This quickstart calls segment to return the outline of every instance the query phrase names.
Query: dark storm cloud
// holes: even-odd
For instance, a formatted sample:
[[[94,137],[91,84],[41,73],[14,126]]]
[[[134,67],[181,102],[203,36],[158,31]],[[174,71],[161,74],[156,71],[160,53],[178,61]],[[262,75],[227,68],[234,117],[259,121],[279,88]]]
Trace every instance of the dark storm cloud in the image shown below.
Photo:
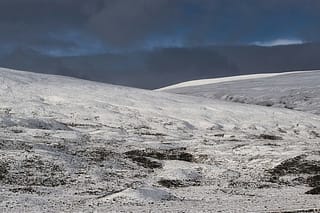
[[[298,37],[305,40],[314,40],[319,38],[320,32],[319,14],[320,0],[198,0],[67,0],[0,0],[0,40],[23,43],[37,42],[40,38],[55,41],[48,36],[49,32],[61,33],[72,30],[80,33],[89,34],[103,40],[107,43],[117,46],[129,46],[133,44],[142,44],[146,39],[167,37],[179,35],[180,39],[189,44],[198,44],[203,45],[209,42],[239,42],[280,37]]]
[[[41,46],[42,48],[59,47],[69,47],[75,45],[72,41],[65,42],[63,38],[56,38],[51,35],[53,33],[62,34],[62,35],[72,31],[83,33],[83,26],[91,15],[96,12],[96,8],[100,5],[98,1],[92,1],[88,4],[89,1],[81,0],[0,0],[0,43],[4,43],[8,46],[23,48]]]
[[[290,70],[320,69],[320,63],[318,57],[320,53],[320,45],[316,43],[320,41],[320,0],[314,0],[0,0],[0,66],[23,70],[73,76],[81,78],[144,88],[154,88],[187,80],[250,73],[271,72]],[[253,43],[268,44],[289,42],[294,40],[316,42],[294,46],[269,47],[241,46],[233,45]],[[145,47],[160,47],[152,49]]]
[[[145,0],[110,0],[105,2],[104,7],[96,14],[89,18],[88,27],[96,32],[108,41],[120,45],[124,45],[145,39],[153,34],[164,33],[172,33],[175,29],[175,27],[179,27],[179,23],[184,14],[181,8],[181,1],[179,0],[174,1],[170,0],[159,0],[155,1]]]
[[[186,32],[181,37],[188,43],[202,44],[207,42],[216,40],[226,42],[236,42],[248,40],[261,37],[263,39],[281,37],[300,37],[306,40],[311,40],[317,38],[319,33],[319,22],[317,21],[319,17],[320,1],[315,0],[245,0],[154,0],[110,0],[104,2],[103,7],[90,17],[88,23],[89,28],[104,38],[109,42],[117,44],[128,44],[143,40],[156,34],[165,35],[172,35],[180,30]]]

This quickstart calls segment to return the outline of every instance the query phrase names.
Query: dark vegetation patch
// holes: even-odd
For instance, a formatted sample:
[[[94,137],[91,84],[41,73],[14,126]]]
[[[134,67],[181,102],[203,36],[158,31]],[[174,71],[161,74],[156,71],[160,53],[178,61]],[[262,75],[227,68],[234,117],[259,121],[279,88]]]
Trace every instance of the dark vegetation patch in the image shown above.
[[[242,140],[234,138],[227,140],[230,142],[241,142]]]
[[[101,162],[109,159],[113,157],[113,156],[117,154],[113,152],[104,147],[97,147],[91,148],[87,147],[86,149],[77,150],[75,151],[71,151],[71,154],[80,157],[84,158],[87,160],[95,162]]]
[[[310,187],[314,187],[314,188],[306,192],[306,194],[317,195],[319,195],[320,193],[320,175],[315,175],[317,176],[312,176],[307,178],[306,182]]]
[[[135,126],[132,128],[138,130],[142,129],[146,129],[150,130],[152,128],[146,125],[138,125],[140,126]]]
[[[295,178],[291,179],[293,180],[287,181],[287,183],[288,185],[293,186],[299,185],[306,184],[306,178],[304,177],[297,177]]]
[[[166,134],[157,132],[147,131],[140,131],[136,133],[141,136],[151,136],[162,137],[167,136]]]
[[[0,160],[0,181],[3,180],[6,176],[8,172],[7,166],[8,167],[7,163],[1,162]]]
[[[285,103],[284,108],[292,110],[296,107],[291,105],[286,104]]]
[[[192,181],[177,180],[167,179],[162,179],[158,181],[158,185],[159,184],[164,187],[169,188],[188,187],[191,186],[199,186],[201,182],[199,181],[192,180]]]
[[[11,129],[11,133],[12,132],[16,134],[19,134],[25,132],[23,130],[19,129]]]
[[[34,156],[23,160],[19,162],[15,162],[10,164],[10,169],[9,165],[6,171],[6,175],[2,179],[1,181],[6,184],[12,185],[29,186],[37,186],[54,187],[66,184],[67,180],[63,167],[53,162],[47,160],[43,160],[42,157]]]
[[[19,187],[21,188],[16,188],[10,189],[8,190],[14,193],[21,193],[32,194],[37,193],[37,191],[31,187]]]
[[[230,181],[229,186],[230,188],[234,188],[249,189],[257,189],[255,188],[261,189],[270,188],[274,187],[274,185],[269,183],[261,182],[253,182],[237,181]]]
[[[186,148],[182,148],[180,149],[158,150],[151,149],[141,150],[134,150],[126,152],[125,155],[126,155],[130,158],[135,157],[145,157],[152,158],[160,160],[177,160],[181,161],[192,162],[194,161],[194,157],[192,154],[185,152]]]
[[[106,148],[97,148],[92,150],[87,151],[87,157],[91,160],[97,162],[101,162],[106,160],[114,153],[110,151],[105,149]]]
[[[154,169],[158,168],[162,168],[162,164],[160,162],[148,157],[140,156],[131,155],[131,157],[129,154],[129,158],[133,161],[136,162],[140,165],[146,168]]]
[[[315,131],[311,131],[310,134],[315,137],[320,138],[320,133],[319,133]]]
[[[295,109],[297,107],[295,103],[296,96],[294,95],[290,95],[286,96],[282,96],[280,99],[279,104],[281,104],[281,106],[287,109]],[[305,99],[304,101],[306,101]]]
[[[319,186],[320,188],[320,175],[318,175],[314,176],[308,177],[306,181],[309,186],[311,187],[315,187]]]
[[[317,213],[320,212],[320,209],[302,209],[300,210],[285,211],[281,211],[281,213]],[[269,212],[272,213],[280,213],[279,211],[275,212]]]
[[[164,160],[176,160],[190,162],[195,162],[196,160],[192,154],[185,152],[186,148],[177,148],[179,149],[160,150],[162,149],[157,150],[153,149],[137,150],[132,150],[125,153],[124,154],[133,161],[137,163],[139,165],[145,167],[143,168],[148,168],[153,169],[162,168],[162,163],[159,161]]]
[[[234,96],[230,95],[227,95],[223,97],[224,100],[238,103],[249,103],[250,101],[247,97],[235,95]]]
[[[87,195],[91,195],[100,196],[105,193],[105,189],[88,189],[88,190],[80,192],[75,192],[75,195],[80,195],[82,196]]]
[[[272,135],[266,134],[260,134],[258,137],[258,139],[271,140],[282,140],[283,138],[279,136]]]
[[[172,180],[166,179],[162,179],[157,182],[162,186],[166,187],[167,188],[173,188],[182,187],[184,186],[183,181],[179,180]]]
[[[311,187],[316,187],[311,190],[305,193],[308,194],[320,194],[320,161],[312,160],[307,160],[308,154],[303,154],[290,159],[284,161],[280,164],[268,172],[272,175],[271,176],[269,181],[271,182],[283,184],[296,185],[307,184]],[[314,175],[307,178],[302,176],[294,179],[288,182],[284,182],[280,180],[280,176],[291,175],[303,175]],[[320,155],[319,151],[312,154]]]
[[[32,145],[31,145],[24,141],[14,140],[0,140],[0,149],[3,150],[24,150],[28,151],[32,149],[33,148]]]
[[[263,145],[265,146],[278,147],[281,145],[272,143],[267,143]]]
[[[231,188],[240,188],[240,187],[245,189],[256,188],[258,187],[258,183],[252,182],[235,181],[233,181],[231,180],[228,186]]]
[[[320,195],[320,186],[315,188],[314,188],[306,192],[305,194],[318,195]]]
[[[300,155],[293,158],[284,161],[280,164],[271,170],[270,172],[272,175],[277,177],[282,176],[289,174],[316,174],[320,173],[320,162],[318,161],[306,160],[307,155]]]

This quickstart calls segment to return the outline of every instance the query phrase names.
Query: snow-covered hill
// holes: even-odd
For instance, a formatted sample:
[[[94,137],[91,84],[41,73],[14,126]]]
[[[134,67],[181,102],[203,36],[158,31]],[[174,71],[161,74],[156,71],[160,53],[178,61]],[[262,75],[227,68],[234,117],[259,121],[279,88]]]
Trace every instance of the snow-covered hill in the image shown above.
[[[173,93],[182,94],[213,99],[217,99],[235,102],[268,106],[279,107],[320,114],[320,71],[303,71],[301,72],[293,72],[269,74],[263,74],[240,76],[236,76],[227,78],[209,79],[187,82],[160,89],[158,90]]]
[[[11,212],[32,211],[36,212],[79,211],[89,212],[124,211],[173,211],[196,212],[207,210],[224,211],[272,211],[320,208],[319,198],[320,152],[320,117],[314,114],[284,109],[228,102],[224,101],[116,86],[64,77],[31,73],[4,69],[0,70],[0,210]]]

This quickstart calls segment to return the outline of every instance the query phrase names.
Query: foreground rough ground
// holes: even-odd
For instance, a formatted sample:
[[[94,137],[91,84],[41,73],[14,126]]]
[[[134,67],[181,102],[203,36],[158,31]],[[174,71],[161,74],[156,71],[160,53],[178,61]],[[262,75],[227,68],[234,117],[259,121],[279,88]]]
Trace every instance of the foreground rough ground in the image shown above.
[[[294,211],[303,210],[311,212],[320,208],[319,182],[320,170],[320,117],[314,114],[283,109],[235,103],[128,88],[55,76],[43,75],[0,69],[0,212],[86,212],[153,211],[180,212],[221,211],[236,212]]]

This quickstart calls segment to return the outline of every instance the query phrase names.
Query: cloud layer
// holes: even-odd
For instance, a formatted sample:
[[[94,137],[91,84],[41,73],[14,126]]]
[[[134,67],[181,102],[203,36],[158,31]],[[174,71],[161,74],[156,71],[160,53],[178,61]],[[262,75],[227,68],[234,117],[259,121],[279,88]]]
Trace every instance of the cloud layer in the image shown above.
[[[68,46],[75,48],[85,42],[96,42],[100,40],[110,47],[140,47],[151,41],[158,45],[177,42],[184,45],[204,45],[216,43],[251,43],[255,41],[265,41],[290,38],[297,38],[303,41],[317,41],[320,37],[320,26],[319,17],[320,1],[315,0],[228,0],[115,0],[13,0],[1,0],[0,5],[0,44],[10,44],[23,47],[28,46],[46,48],[54,46],[64,48]],[[78,34],[73,41],[63,38],[71,33]],[[51,34],[60,34],[54,38]]]

